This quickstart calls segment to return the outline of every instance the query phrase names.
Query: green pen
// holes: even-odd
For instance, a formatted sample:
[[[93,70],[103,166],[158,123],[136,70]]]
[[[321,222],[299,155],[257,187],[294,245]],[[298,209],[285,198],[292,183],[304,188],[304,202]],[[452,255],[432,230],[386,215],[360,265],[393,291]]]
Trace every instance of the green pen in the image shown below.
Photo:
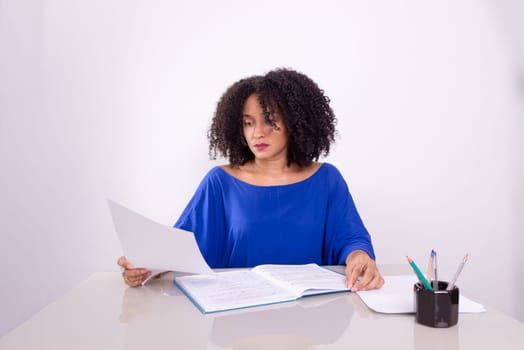
[[[425,286],[427,290],[434,291],[433,287],[430,284],[424,276],[418,267],[412,259],[408,256],[407,255],[407,259],[409,263],[412,267],[421,283]]]

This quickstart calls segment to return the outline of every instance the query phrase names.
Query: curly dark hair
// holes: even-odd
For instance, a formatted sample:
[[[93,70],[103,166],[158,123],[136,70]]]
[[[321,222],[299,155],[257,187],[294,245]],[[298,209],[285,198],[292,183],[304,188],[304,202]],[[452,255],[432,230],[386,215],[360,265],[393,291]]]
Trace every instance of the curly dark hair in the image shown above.
[[[210,158],[216,159],[218,153],[229,160],[231,166],[242,165],[253,159],[254,155],[249,148],[244,138],[242,124],[244,103],[250,95],[255,94],[264,113],[266,121],[270,124],[274,123],[270,118],[269,110],[277,108],[281,113],[288,136],[288,166],[293,162],[302,167],[309,165],[313,160],[317,161],[320,155],[327,156],[330,150],[330,145],[334,142],[336,130],[336,118],[330,106],[330,100],[312,79],[305,75],[293,70],[281,68],[270,71],[264,75],[245,78],[238,81],[228,88],[219,101],[208,133]]]

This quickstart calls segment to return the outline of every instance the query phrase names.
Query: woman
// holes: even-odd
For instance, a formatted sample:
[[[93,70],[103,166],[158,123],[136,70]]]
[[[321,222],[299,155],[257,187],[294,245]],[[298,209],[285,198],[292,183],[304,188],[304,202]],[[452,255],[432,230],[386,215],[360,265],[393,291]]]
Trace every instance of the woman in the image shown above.
[[[265,263],[280,264],[295,264],[316,263],[320,265],[346,265],[347,286],[354,291],[381,288],[383,279],[376,266],[374,253],[370,237],[362,222],[343,178],[332,164],[316,162],[321,155],[326,156],[334,139],[336,119],[327,98],[317,84],[304,74],[289,69],[276,69],[262,76],[253,76],[236,82],[224,94],[218,103],[208,136],[210,142],[209,151],[212,158],[220,154],[229,160],[229,164],[211,169],[174,226],[193,232],[204,257],[212,268],[237,267],[250,267]],[[136,269],[122,256],[117,263],[124,268],[124,280],[131,286],[138,286],[151,273],[144,269]]]

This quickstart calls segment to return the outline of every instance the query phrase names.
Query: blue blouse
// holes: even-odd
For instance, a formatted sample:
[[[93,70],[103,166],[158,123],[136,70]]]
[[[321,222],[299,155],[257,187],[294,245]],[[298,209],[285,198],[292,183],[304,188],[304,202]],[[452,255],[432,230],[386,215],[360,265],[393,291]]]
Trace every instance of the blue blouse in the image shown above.
[[[246,183],[232,176],[220,167],[213,167],[204,178],[187,206],[174,226],[194,233],[196,240],[205,259],[211,268],[242,267],[250,267],[266,263],[277,264],[295,264],[316,263],[320,265],[343,265],[348,254],[355,249],[365,250],[371,258],[375,258],[370,236],[363,224],[354,204],[346,183],[336,167],[324,162],[314,174],[302,181],[288,185],[258,186]]]

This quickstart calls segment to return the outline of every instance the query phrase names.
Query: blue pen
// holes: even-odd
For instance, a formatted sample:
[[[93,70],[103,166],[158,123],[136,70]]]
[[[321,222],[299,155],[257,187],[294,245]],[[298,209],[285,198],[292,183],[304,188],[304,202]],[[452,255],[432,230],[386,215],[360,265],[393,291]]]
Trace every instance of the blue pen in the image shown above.
[[[433,262],[433,277],[434,279],[433,284],[433,288],[436,290],[440,289],[439,288],[438,284],[437,271],[437,252],[434,250],[432,250]]]
[[[427,280],[431,282],[432,281],[433,263],[433,257],[434,253],[433,249],[432,249],[429,260],[427,272]]]

